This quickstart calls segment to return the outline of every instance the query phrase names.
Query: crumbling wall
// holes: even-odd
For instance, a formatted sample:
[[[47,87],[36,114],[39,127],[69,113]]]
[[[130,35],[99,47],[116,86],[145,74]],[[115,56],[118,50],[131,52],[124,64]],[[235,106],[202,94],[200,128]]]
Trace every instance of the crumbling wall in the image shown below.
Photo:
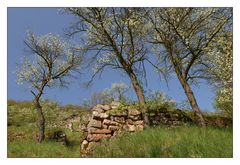
[[[86,130],[87,134],[81,145],[81,149],[84,150],[89,150],[99,142],[103,139],[110,139],[116,136],[122,132],[123,131],[131,132],[135,132],[141,130],[143,130],[144,126],[144,122],[142,117],[142,113],[138,110],[137,109],[130,106],[121,107],[120,103],[118,102],[113,102],[109,105],[100,105],[100,104],[96,106],[92,109],[92,114],[87,125]]]
[[[83,150],[90,150],[103,139],[110,139],[120,134],[124,131],[130,132],[134,132],[139,131],[144,129],[144,123],[141,111],[137,108],[133,106],[124,106],[117,102],[113,102],[109,105],[101,105],[99,104],[93,108],[87,126],[84,128],[86,133],[85,139],[82,141],[81,148]],[[156,126],[163,125],[171,127],[184,125],[189,124],[195,124],[192,115],[194,113],[188,114],[181,110],[176,109],[172,110],[165,108],[160,108],[158,109],[148,110],[148,114],[150,123],[150,126]],[[226,122],[220,118],[210,120],[209,117],[205,116],[208,126],[224,126],[231,125],[231,122]]]

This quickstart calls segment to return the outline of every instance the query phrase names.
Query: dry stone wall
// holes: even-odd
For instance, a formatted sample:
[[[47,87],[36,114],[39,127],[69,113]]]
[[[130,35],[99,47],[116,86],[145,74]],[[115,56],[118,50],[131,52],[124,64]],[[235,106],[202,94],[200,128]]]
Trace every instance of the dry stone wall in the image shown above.
[[[183,111],[178,109],[171,110],[166,108],[158,108],[160,109],[149,110],[149,117],[150,125],[153,126],[163,125],[170,126],[178,126],[188,124],[193,124],[193,120]]]
[[[110,139],[120,134],[124,131],[130,132],[134,132],[138,131],[143,130],[144,126],[144,123],[141,112],[135,108],[130,107],[120,107],[120,103],[118,102],[113,102],[109,105],[100,105],[100,104],[96,106],[92,109],[92,115],[91,115],[88,123],[86,129],[87,134],[81,145],[81,149],[84,150],[91,150],[93,146],[94,146],[99,142],[104,139]]]
[[[108,140],[122,133],[123,131],[132,132],[140,131],[144,129],[144,123],[141,111],[136,108],[132,106],[123,106],[118,102],[113,102],[109,105],[101,105],[99,104],[92,109],[92,112],[89,118],[89,121],[84,129],[86,133],[85,139],[82,142],[81,147],[82,151],[87,151],[92,150],[92,148],[98,144],[101,140],[106,139]],[[190,115],[181,110],[176,109],[172,110],[165,108],[160,108],[158,109],[154,109],[152,110],[148,109],[148,113],[150,124],[150,126],[154,126],[163,125],[171,127],[179,126],[189,124],[194,124],[194,121]],[[218,118],[214,119],[216,118],[210,120],[210,118],[205,116],[207,125],[214,126],[222,126],[226,127],[231,125],[231,122],[224,122],[229,120]]]

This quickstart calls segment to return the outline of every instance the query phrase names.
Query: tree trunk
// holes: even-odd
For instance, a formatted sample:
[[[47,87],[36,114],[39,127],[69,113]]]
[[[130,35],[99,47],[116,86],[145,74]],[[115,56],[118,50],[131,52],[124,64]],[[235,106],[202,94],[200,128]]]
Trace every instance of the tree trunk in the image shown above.
[[[129,74],[131,81],[132,84],[138,98],[141,108],[143,108],[143,109],[142,113],[144,122],[146,127],[149,127],[149,120],[145,107],[145,98],[143,90],[136,76],[132,71],[130,74],[129,72]]]
[[[187,83],[183,85],[182,83],[183,87],[184,85],[184,90],[187,96],[191,106],[197,118],[197,120],[196,118],[198,124],[203,127],[207,126],[206,125],[205,121],[201,112],[198,105],[195,97],[188,83],[186,82]]]
[[[36,99],[35,102],[35,106],[37,113],[38,117],[37,122],[38,130],[38,134],[37,141],[41,143],[45,138],[45,119],[43,114],[41,105],[40,104],[38,99]]]
[[[194,113],[197,118],[196,119],[198,125],[202,127],[206,127],[206,125],[205,121],[201,112],[201,110],[200,110],[195,97],[193,92],[192,91],[190,86],[185,78],[184,78],[179,69],[174,66],[175,68],[176,73],[179,80],[182,86],[189,101],[191,106]]]

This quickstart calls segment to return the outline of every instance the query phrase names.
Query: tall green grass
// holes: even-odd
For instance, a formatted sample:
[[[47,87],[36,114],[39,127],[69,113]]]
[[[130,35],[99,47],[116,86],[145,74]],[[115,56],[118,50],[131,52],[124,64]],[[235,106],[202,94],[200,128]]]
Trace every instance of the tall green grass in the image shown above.
[[[233,157],[233,151],[232,132],[230,129],[218,128],[208,128],[204,129],[192,126],[185,126],[187,127],[169,128],[151,128],[135,134],[125,134],[118,138],[108,142],[105,142],[96,148],[90,156],[93,157],[164,157],[168,158],[199,157]]]
[[[35,125],[24,125],[26,126],[15,127],[17,126],[12,126],[8,128],[8,157],[45,157],[49,158],[54,157],[80,157],[80,145],[82,134],[82,132],[71,132],[70,130],[63,128],[46,128],[46,140],[40,144],[36,142],[36,129]],[[51,140],[49,140],[49,136],[56,130],[62,130],[66,133],[68,141],[67,145],[65,146],[61,144],[58,142]]]
[[[28,139],[26,140],[18,141],[14,141],[8,144],[8,157],[16,157],[29,158],[29,157],[36,158],[52,158],[71,157],[78,157],[80,156],[80,152],[79,147],[80,143],[77,144],[79,145],[71,146],[64,146],[57,142],[49,141],[45,141],[40,144],[35,141],[32,139]]]

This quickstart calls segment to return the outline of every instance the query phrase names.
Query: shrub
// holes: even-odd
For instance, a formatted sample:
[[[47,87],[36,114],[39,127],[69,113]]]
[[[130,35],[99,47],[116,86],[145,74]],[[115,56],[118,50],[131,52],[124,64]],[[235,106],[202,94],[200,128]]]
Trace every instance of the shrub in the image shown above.
[[[158,91],[150,91],[150,92],[146,99],[146,108],[149,110],[156,110],[162,108],[172,109],[176,108],[176,101],[167,96],[165,93]]]

